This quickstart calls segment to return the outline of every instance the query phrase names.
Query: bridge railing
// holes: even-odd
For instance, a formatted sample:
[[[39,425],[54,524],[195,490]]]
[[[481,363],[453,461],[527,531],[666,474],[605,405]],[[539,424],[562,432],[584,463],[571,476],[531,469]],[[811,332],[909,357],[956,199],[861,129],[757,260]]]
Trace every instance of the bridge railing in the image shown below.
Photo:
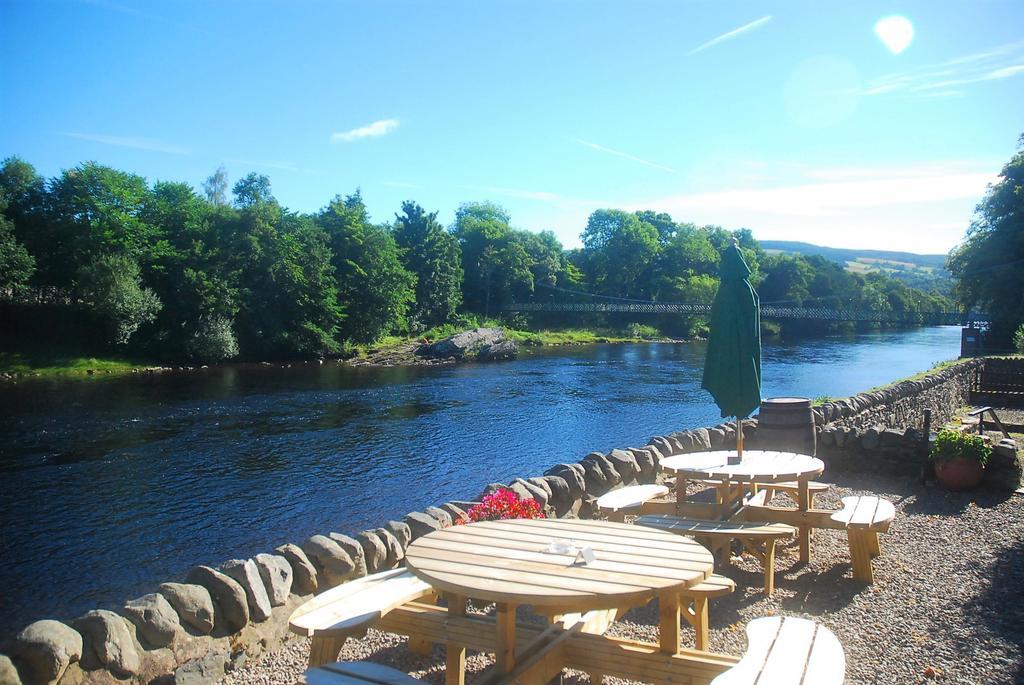
[[[885,323],[910,323],[936,325],[986,325],[989,319],[986,314],[955,312],[882,312],[844,308],[808,307],[788,307],[773,305],[761,305],[760,314],[763,319],[791,319]],[[699,303],[617,302],[532,302],[528,303],[514,303],[504,307],[504,311],[527,312],[570,312],[709,315],[712,305]]]

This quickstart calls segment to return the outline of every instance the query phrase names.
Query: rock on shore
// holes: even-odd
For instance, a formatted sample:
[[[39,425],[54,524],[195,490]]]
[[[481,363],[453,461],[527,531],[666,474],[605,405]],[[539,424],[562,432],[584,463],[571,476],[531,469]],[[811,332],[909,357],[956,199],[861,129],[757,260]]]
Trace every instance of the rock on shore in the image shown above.
[[[423,344],[415,351],[418,356],[434,359],[453,359],[457,361],[475,360],[480,361],[495,361],[515,358],[519,352],[515,343],[507,338],[504,328],[476,328],[430,344]]]

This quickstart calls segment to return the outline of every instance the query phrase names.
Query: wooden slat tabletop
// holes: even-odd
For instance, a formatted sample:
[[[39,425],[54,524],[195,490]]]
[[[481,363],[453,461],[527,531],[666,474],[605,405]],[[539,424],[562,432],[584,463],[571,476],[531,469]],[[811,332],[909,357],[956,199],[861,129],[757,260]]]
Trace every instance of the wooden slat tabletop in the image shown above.
[[[703,452],[679,455],[662,459],[660,463],[663,469],[674,471],[683,477],[701,479],[707,478],[734,481],[763,482],[774,482],[812,477],[824,472],[824,463],[819,459],[806,455],[787,452],[749,450],[744,452],[741,463],[733,465],[726,464],[729,455],[735,455],[735,451],[721,451]]]
[[[609,521],[540,519],[481,522],[447,528],[419,538],[406,551],[407,568],[436,589],[488,601],[539,606],[571,606],[579,610],[615,607],[654,597],[660,591],[687,588],[703,581],[713,573],[713,558],[708,550],[690,539],[665,532]],[[565,542],[576,541],[577,547],[590,546],[596,558],[591,564],[577,563],[575,554],[545,552],[552,540]]]

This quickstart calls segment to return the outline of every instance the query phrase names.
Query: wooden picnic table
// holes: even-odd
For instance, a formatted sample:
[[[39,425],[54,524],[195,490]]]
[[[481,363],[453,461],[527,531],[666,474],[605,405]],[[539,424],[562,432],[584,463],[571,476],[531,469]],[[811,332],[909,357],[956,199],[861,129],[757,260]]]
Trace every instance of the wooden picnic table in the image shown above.
[[[728,464],[730,456],[735,458],[736,452],[727,450],[685,454],[661,459],[661,468],[676,472],[676,508],[679,515],[686,514],[686,485],[688,479],[721,481],[720,491],[725,495],[717,504],[717,518],[725,520],[737,511],[737,505],[753,486],[788,481],[797,481],[797,510],[805,514],[810,508],[808,481],[824,472],[824,462],[808,455],[786,452],[751,450],[745,450],[738,464]],[[805,523],[798,524],[801,561],[806,564],[810,558],[810,526]]]
[[[679,652],[680,591],[701,583],[713,573],[714,559],[708,550],[691,539],[668,533],[615,522],[567,519],[540,519],[479,522],[438,530],[415,540],[406,551],[406,565],[414,574],[448,597],[448,616],[465,616],[467,597],[496,603],[497,638],[495,655],[498,674],[511,673],[516,665],[516,606],[529,604],[541,613],[552,615],[603,609],[626,609],[659,598],[661,651],[671,655]],[[447,644],[446,684],[464,683],[465,646]],[[592,549],[594,560],[584,564],[574,552],[550,552],[552,540]]]

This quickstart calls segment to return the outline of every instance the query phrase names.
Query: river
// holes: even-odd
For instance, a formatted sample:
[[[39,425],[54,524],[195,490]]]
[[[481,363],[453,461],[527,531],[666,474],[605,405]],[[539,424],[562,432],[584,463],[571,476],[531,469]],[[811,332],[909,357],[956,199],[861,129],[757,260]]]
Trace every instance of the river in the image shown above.
[[[0,640],[37,618],[70,619],[92,608],[116,608],[126,600],[154,590],[159,581],[178,580],[195,564],[216,564],[330,531],[354,533],[432,504],[475,496],[486,483],[536,475],[557,462],[578,460],[590,451],[642,445],[653,435],[720,422],[716,406],[699,386],[705,348],[703,343],[562,347],[528,352],[515,362],[444,367],[356,368],[333,362],[276,367],[235,365],[181,373],[55,381],[34,380],[0,386],[0,586]],[[929,368],[959,354],[959,327],[940,327],[908,331],[845,335],[763,345],[763,396],[847,396]]]

